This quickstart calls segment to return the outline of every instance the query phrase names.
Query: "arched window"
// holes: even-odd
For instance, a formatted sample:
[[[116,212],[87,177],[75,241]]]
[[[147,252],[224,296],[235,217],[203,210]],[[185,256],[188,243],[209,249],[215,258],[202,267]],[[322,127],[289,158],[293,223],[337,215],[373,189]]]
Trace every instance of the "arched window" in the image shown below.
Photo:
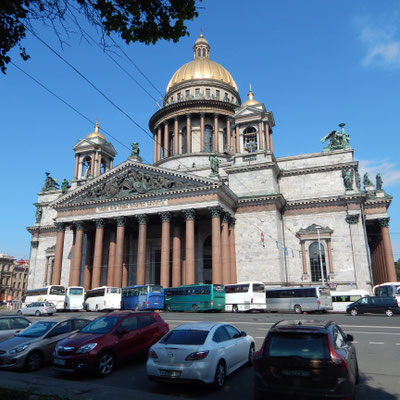
[[[201,56],[201,49],[199,48],[197,52],[197,55],[200,56]]]
[[[183,154],[187,153],[187,129],[185,125],[182,129],[182,136],[181,153]]]
[[[313,242],[309,248],[310,263],[311,273],[311,281],[316,282],[322,281],[321,272],[321,259],[322,261],[322,266],[324,277],[325,282],[327,278],[324,247],[321,243],[320,248],[320,253],[318,247],[318,242]],[[321,257],[319,256],[321,251]]]
[[[204,47],[203,49],[203,55],[205,58],[206,55],[206,51]]]
[[[209,125],[205,125],[205,152],[212,152],[213,150],[213,128]]]
[[[83,177],[84,177],[88,178],[91,174],[91,166],[92,160],[90,156],[86,156],[83,162]]]
[[[255,128],[253,127],[249,127],[244,130],[243,134],[244,142],[244,150],[248,151],[249,152],[255,152],[257,149],[257,132]]]
[[[225,127],[223,130],[223,147],[224,151],[228,150],[227,147],[227,131]]]
[[[174,153],[174,135],[172,131],[170,132],[169,133],[169,156],[172,156]]]

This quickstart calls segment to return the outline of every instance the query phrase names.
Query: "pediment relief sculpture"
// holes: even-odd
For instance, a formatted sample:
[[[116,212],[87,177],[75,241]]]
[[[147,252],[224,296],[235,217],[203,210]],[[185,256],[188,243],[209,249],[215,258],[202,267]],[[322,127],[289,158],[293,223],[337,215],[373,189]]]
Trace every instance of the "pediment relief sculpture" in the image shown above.
[[[132,168],[127,170],[126,169],[102,182],[88,188],[75,196],[69,203],[77,203],[89,201],[114,199],[150,193],[164,193],[168,191],[183,189],[188,189],[203,186],[204,184],[200,182],[194,182],[176,177],[169,177],[155,172],[145,171],[136,168]]]

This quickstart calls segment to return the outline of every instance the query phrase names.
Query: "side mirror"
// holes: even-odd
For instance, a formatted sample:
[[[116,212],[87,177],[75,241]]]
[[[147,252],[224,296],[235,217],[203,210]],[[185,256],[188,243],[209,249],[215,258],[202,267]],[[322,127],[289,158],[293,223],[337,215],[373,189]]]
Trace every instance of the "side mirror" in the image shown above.
[[[349,334],[346,335],[347,341],[353,342],[354,340],[354,339],[353,335]]]
[[[243,337],[247,336],[247,333],[245,331],[241,331],[241,336]]]

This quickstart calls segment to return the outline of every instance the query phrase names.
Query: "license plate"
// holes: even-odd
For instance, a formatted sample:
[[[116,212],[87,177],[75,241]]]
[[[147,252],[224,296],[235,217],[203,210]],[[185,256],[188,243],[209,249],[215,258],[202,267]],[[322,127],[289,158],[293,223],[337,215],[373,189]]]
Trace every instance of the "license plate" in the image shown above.
[[[311,375],[310,371],[300,370],[295,370],[283,369],[282,371],[282,375],[285,376],[305,377],[309,377]]]
[[[53,362],[56,366],[57,365],[65,366],[66,362],[66,360],[62,359],[60,359],[54,358]]]
[[[176,378],[180,377],[181,373],[181,371],[171,370],[160,370],[160,376],[175,378]]]

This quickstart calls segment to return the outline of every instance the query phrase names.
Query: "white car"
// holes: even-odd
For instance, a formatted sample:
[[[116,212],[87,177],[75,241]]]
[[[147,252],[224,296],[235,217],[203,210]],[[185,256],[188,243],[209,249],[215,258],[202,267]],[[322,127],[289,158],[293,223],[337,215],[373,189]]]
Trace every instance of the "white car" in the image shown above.
[[[153,381],[164,382],[192,382],[199,381],[209,384],[213,384],[218,390],[224,385],[226,376],[245,364],[251,364],[254,356],[255,346],[253,337],[249,336],[244,332],[227,323],[209,322],[183,324],[170,331],[157,343],[150,348],[148,360],[146,366],[148,378]]]

